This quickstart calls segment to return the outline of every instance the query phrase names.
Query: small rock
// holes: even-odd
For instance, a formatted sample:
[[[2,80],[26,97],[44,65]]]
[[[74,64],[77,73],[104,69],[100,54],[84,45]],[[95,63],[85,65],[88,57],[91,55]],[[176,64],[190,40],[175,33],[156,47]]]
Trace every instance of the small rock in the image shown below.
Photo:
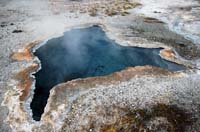
[[[24,31],[20,30],[13,30],[12,34],[13,33],[20,33]]]
[[[0,25],[2,27],[6,27],[8,25],[1,24],[3,25]]]
[[[156,11],[153,12],[156,13],[160,13],[162,12]]]

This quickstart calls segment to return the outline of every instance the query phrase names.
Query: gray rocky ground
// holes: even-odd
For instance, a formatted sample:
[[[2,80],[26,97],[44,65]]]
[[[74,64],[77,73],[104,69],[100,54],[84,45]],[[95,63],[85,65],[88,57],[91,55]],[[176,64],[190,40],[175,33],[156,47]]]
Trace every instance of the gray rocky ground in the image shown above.
[[[116,1],[112,0],[83,1],[45,0],[1,0],[0,3],[0,91],[0,131],[88,131],[105,131],[109,132],[118,131],[179,131],[198,132],[200,129],[200,75],[199,69],[200,65],[200,7],[199,1],[191,0],[148,0],[126,1],[120,0]],[[125,46],[152,47],[162,47],[169,51],[161,54],[163,58],[188,66],[188,70],[179,72],[171,72],[160,69],[147,66],[143,67],[130,68],[118,73],[103,77],[76,80],[56,86],[51,91],[47,106],[40,122],[34,121],[31,116],[30,102],[33,96],[34,84],[34,80],[29,74],[36,72],[38,60],[30,54],[32,48],[37,46],[50,38],[62,35],[63,32],[73,28],[80,28],[89,26],[96,24],[101,25],[110,38]]]

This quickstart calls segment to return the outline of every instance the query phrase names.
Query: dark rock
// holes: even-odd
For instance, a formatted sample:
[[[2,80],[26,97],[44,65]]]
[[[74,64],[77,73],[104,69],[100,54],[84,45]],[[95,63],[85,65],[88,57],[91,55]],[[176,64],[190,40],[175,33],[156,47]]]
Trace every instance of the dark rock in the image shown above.
[[[20,30],[13,30],[12,34],[13,33],[20,33],[24,31]]]
[[[6,27],[8,25],[1,24],[3,25],[0,25],[2,27]]]
[[[160,13],[162,12],[156,11],[153,12],[156,13]]]

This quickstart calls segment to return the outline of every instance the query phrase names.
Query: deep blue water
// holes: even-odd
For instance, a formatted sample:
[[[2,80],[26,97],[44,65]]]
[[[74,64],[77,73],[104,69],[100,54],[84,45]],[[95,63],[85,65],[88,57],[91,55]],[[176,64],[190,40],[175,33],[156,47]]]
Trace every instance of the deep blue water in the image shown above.
[[[42,69],[35,74],[36,80],[36,87],[34,97],[31,104],[31,108],[33,112],[33,120],[40,120],[41,116],[43,112],[49,96],[49,92],[53,86],[63,82],[69,81],[73,79],[107,75],[112,73],[118,71],[125,69],[128,67],[150,65],[167,69],[172,71],[176,71],[185,69],[184,67],[164,60],[159,56],[159,51],[162,49],[154,49],[131,47],[124,47],[119,45],[112,40],[109,39],[101,28],[97,26],[81,29],[74,29],[70,31],[64,33],[64,36],[56,38],[50,39],[47,43],[36,50],[35,55],[40,59],[41,63]]]

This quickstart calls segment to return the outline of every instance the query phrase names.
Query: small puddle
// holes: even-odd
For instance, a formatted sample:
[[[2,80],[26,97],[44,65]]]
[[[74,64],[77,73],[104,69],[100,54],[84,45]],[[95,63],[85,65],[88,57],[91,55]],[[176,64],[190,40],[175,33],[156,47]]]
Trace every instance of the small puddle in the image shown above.
[[[44,45],[37,49],[34,55],[38,57],[41,62],[42,69],[38,71],[35,75],[36,79],[36,86],[35,93],[33,99],[31,103],[31,107],[33,114],[33,120],[39,121],[46,105],[49,95],[51,88],[57,84],[79,78],[83,78],[107,75],[127,68],[128,67],[150,65],[167,69],[172,71],[176,71],[185,69],[185,67],[176,64],[171,62],[166,61],[159,56],[159,51],[162,49],[153,49],[133,47],[126,47],[118,45],[115,41],[109,39],[106,35],[104,31],[98,26],[94,26],[89,28],[79,29],[74,29],[70,31],[65,32],[63,37],[54,38],[50,40]]]

